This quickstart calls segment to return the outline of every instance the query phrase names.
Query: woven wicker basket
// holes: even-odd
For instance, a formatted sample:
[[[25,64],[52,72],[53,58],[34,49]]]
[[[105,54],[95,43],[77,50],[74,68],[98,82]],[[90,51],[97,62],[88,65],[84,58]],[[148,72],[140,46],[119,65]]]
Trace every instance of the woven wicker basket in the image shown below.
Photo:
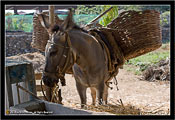
[[[121,49],[123,53],[126,60],[145,54],[154,50],[158,48],[162,45],[162,38],[160,24],[160,13],[154,10],[147,10],[143,11],[127,11],[122,13],[115,19],[110,23],[106,26],[109,28],[114,28],[112,29],[101,29],[103,32],[111,35],[114,37],[115,37],[116,42]]]
[[[45,47],[49,38],[49,35],[46,29],[47,28],[45,28],[42,26],[40,21],[38,17],[39,14],[35,14],[33,18],[33,30],[32,41],[31,45],[32,47],[42,51],[45,51]],[[57,24],[61,24],[63,20],[60,20],[56,14],[55,17],[55,23]],[[44,17],[47,22],[49,21],[49,18],[48,13],[41,13]]]

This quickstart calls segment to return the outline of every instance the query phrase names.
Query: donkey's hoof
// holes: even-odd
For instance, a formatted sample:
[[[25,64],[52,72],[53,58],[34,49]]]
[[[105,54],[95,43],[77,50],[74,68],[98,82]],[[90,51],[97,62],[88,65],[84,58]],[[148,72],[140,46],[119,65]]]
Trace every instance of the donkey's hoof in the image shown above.
[[[81,109],[87,109],[87,106],[85,105],[81,105]]]

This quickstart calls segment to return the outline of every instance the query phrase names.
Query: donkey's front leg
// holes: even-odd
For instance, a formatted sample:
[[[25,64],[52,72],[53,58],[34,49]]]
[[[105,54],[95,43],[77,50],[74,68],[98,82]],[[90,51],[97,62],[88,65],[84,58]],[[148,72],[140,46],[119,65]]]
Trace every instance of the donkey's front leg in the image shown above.
[[[81,102],[81,108],[85,108],[86,102],[86,93],[87,87],[84,86],[80,83],[76,81],[76,84],[77,90],[79,94]]]
[[[92,101],[92,105],[95,105],[96,101],[96,89],[92,87],[90,87],[91,91]]]

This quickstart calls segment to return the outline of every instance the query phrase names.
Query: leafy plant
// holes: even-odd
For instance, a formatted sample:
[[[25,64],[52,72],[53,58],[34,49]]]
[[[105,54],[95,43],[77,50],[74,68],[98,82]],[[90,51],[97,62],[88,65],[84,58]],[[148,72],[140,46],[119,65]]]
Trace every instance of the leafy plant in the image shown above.
[[[105,5],[101,8],[103,8],[102,11],[103,12],[110,8],[111,7],[113,7],[111,11],[110,9],[110,11],[106,13],[107,14],[103,16],[99,22],[101,25],[106,26],[108,25],[106,24],[109,24],[112,20],[118,16],[118,6]]]
[[[160,22],[161,26],[168,27],[170,24],[170,11],[167,11],[161,14],[161,18]]]
[[[18,30],[18,28],[17,19],[13,19],[14,30]]]
[[[136,5],[127,5],[123,6],[119,6],[119,10],[126,10],[126,11],[130,10],[141,11],[142,9],[143,7],[144,9],[144,6]]]
[[[18,21],[20,21],[19,25],[19,28],[17,29],[22,30],[24,29],[24,19],[23,18]]]
[[[75,15],[86,14],[86,15],[93,14],[100,14],[102,10],[101,5],[94,5],[96,6],[91,5],[87,7],[88,6],[82,5],[78,5],[78,6],[75,10]]]

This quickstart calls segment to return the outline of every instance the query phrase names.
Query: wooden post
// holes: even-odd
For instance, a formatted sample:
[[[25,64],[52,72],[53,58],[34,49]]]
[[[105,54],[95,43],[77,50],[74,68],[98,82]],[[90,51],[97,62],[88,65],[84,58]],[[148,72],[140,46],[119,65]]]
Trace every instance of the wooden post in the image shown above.
[[[49,23],[52,27],[53,26],[55,22],[54,15],[54,6],[53,5],[49,5]],[[49,101],[51,100],[52,94],[52,89],[51,88],[46,86],[46,96]]]
[[[14,15],[18,15],[17,9],[18,8],[14,7]]]
[[[39,11],[41,14],[42,10],[42,7],[40,5],[39,7]]]
[[[51,5],[49,7],[49,22],[51,26],[53,26],[55,22],[54,15],[55,17],[54,11],[54,7],[55,6]]]

